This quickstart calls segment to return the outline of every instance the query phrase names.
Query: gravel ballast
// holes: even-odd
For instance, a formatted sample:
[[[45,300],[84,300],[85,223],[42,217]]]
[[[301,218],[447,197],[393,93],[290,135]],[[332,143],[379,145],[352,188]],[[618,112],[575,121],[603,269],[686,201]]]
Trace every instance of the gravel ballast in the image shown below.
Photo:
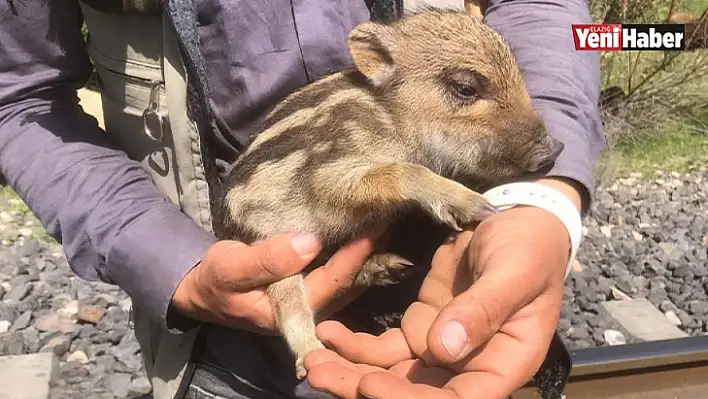
[[[634,342],[635,338],[622,333],[616,322],[600,311],[600,302],[628,298],[646,298],[682,330],[693,336],[708,333],[708,182],[708,172],[704,168],[687,174],[659,172],[647,180],[637,175],[618,180],[609,187],[598,189],[591,212],[585,221],[584,238],[577,258],[581,267],[569,275],[558,329],[570,349]],[[44,242],[46,238],[36,220],[14,196],[2,195],[0,202],[0,356],[52,351],[59,357],[61,374],[58,383],[52,390],[52,398],[133,398],[150,393],[150,386],[143,371],[138,345],[128,325],[129,299],[118,287],[84,281],[74,276],[57,244]]]

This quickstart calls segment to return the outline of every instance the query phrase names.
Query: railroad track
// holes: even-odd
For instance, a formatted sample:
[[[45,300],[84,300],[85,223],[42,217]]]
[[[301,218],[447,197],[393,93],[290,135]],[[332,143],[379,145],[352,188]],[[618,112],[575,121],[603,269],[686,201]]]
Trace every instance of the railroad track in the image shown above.
[[[557,348],[558,343],[554,341],[556,358],[548,360],[562,365],[564,353],[572,360],[572,368],[563,395],[549,394],[546,398],[592,399],[708,399],[708,336],[699,336],[614,346],[582,349],[569,352]],[[517,391],[511,398],[516,399],[542,398],[535,387],[529,385]],[[563,374],[566,369],[561,369],[558,373]],[[561,385],[561,380],[555,383]]]

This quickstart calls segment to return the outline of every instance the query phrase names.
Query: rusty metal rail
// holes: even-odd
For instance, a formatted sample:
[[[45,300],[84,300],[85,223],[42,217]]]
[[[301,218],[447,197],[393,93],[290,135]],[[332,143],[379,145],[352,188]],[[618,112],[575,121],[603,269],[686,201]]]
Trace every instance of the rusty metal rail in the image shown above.
[[[617,346],[582,349],[571,351],[572,370],[563,394],[568,399],[708,399],[708,336],[700,336]],[[540,398],[534,387],[528,386],[519,390],[511,397],[515,399]]]

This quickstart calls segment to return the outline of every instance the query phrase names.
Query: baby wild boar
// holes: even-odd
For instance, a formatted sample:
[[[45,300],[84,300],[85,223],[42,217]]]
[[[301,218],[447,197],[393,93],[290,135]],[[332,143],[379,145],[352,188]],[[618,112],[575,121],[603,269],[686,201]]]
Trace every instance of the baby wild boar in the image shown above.
[[[534,110],[511,51],[497,33],[463,11],[427,9],[389,25],[365,22],[351,31],[348,42],[355,67],[318,80],[289,95],[266,116],[265,126],[234,165],[226,185],[222,204],[224,237],[249,242],[270,238],[279,232],[314,232],[326,243],[322,256],[307,267],[305,273],[323,264],[328,256],[351,239],[368,230],[389,227],[408,211],[421,211],[436,221],[457,231],[496,211],[482,196],[468,187],[491,186],[536,170],[553,161],[562,149],[562,144],[550,137]],[[316,337],[314,316],[306,302],[302,275],[296,275],[271,284],[268,289],[280,331],[295,356],[296,376],[301,379],[306,373],[301,361],[309,351],[323,347]],[[395,283],[412,264],[397,254],[382,252],[372,255],[353,284],[362,286],[385,285]]]

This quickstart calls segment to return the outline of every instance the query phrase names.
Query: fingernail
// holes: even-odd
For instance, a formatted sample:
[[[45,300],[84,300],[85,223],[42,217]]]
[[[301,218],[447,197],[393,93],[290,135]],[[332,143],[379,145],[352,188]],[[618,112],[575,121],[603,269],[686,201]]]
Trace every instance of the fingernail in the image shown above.
[[[316,252],[320,251],[320,244],[318,238],[313,234],[300,234],[291,238],[291,244],[293,248],[301,257],[305,257],[311,255]]]
[[[447,352],[456,360],[460,357],[468,342],[468,336],[465,327],[460,323],[456,321],[450,321],[443,327],[442,338],[442,343]]]

